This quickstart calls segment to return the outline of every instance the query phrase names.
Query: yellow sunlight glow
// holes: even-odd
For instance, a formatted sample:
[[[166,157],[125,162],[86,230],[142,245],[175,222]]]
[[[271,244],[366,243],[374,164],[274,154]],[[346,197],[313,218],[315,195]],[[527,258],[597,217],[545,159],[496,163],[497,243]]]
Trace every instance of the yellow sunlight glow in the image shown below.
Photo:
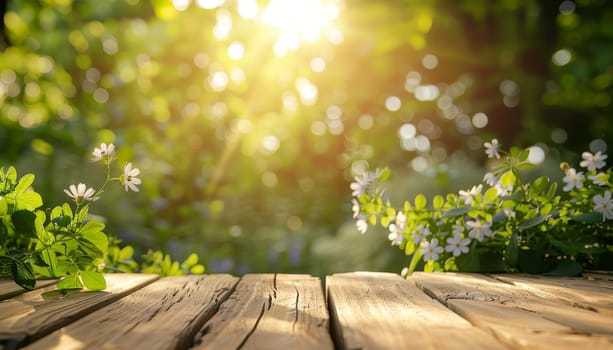
[[[306,41],[317,41],[325,28],[327,24],[337,18],[339,13],[339,8],[333,3],[320,0],[271,0],[268,6],[261,14],[261,19],[266,23],[278,28],[281,32],[281,37],[294,37]]]

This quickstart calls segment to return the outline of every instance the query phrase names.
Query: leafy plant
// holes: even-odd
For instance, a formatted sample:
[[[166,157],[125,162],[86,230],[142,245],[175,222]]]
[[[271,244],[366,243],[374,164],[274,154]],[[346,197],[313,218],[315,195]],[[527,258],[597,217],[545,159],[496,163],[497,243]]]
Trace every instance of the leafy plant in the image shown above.
[[[170,257],[159,252],[150,252],[140,267],[132,258],[133,250],[131,246],[119,247],[119,241],[115,240],[109,245],[109,238],[104,231],[104,223],[90,218],[89,213],[90,204],[99,199],[108,183],[115,181],[120,181],[126,191],[132,190],[138,192],[141,181],[138,177],[140,171],[129,163],[124,166],[123,173],[117,177],[111,177],[110,166],[113,160],[114,144],[102,144],[93,151],[93,161],[101,161],[106,167],[106,177],[104,183],[96,190],[82,183],[70,185],[64,192],[74,200],[72,204],[66,203],[47,210],[38,209],[43,205],[43,198],[31,187],[36,177],[31,173],[18,178],[15,167],[0,168],[0,276],[4,277],[9,276],[19,285],[27,289],[34,289],[36,278],[61,278],[57,285],[59,289],[87,288],[93,290],[100,290],[106,288],[106,283],[102,272],[106,270],[142,271],[167,275],[204,272],[204,266],[198,264],[198,257],[192,254],[179,269],[177,262],[171,262]]]
[[[584,152],[580,166],[586,170],[578,171],[567,163],[561,163],[564,187],[559,191],[560,184],[544,176],[531,181],[525,181],[522,170],[535,166],[529,160],[529,150],[512,147],[508,153],[501,150],[497,139],[485,143],[486,153],[497,164],[483,178],[483,183],[455,193],[434,196],[430,201],[422,194],[418,194],[413,201],[406,200],[401,208],[396,208],[385,198],[379,184],[391,174],[388,169],[367,172],[357,177],[352,185],[354,218],[359,231],[365,233],[368,227],[378,223],[389,229],[388,239],[411,257],[409,265],[402,273],[409,274],[421,266],[426,271],[515,271],[569,275],[580,273],[584,267],[604,265],[613,252],[613,226],[612,169],[604,170],[607,154]]]

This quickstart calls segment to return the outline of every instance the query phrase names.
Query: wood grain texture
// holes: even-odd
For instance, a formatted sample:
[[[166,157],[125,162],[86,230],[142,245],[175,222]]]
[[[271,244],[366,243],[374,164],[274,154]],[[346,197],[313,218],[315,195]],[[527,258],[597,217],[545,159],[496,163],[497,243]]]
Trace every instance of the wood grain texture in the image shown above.
[[[0,300],[4,300],[23,293],[27,292],[29,291],[25,289],[16,284],[13,280],[9,279],[0,279]],[[57,283],[57,280],[36,280],[36,288],[41,288],[52,284]]]
[[[477,326],[490,332],[506,344],[515,348],[536,349],[570,349],[582,344],[599,349],[611,348],[613,337],[613,318],[591,310],[575,307],[563,300],[554,297],[548,292],[531,288],[527,289],[480,275],[470,274],[438,273],[429,274],[415,273],[411,278],[422,289]]]
[[[163,278],[63,328],[29,345],[26,349],[103,349],[184,349],[191,345],[194,335],[206,320],[214,314],[218,307],[232,291],[238,279],[229,275],[206,275],[201,276],[180,276]]]
[[[106,274],[107,286],[106,291],[85,291],[79,290],[63,291],[57,290],[55,286],[49,286],[22,294],[11,299],[0,302],[0,344],[8,347],[28,342],[41,337],[79,318],[124,296],[134,290],[142,287],[157,279],[158,275],[132,274]]]
[[[504,349],[502,345],[490,335],[472,325],[464,319],[449,310],[437,301],[426,295],[411,282],[403,279],[398,275],[385,273],[345,273],[326,277],[329,306],[331,315],[332,330],[339,349]]]
[[[544,294],[543,296],[549,299],[557,299],[566,304],[595,311],[613,316],[613,281],[603,280],[592,280],[570,277],[536,276],[524,275],[515,275],[501,274],[492,276],[501,281],[532,291],[538,295]]]
[[[222,305],[217,314],[206,323],[195,340],[196,345],[195,349],[324,349],[333,349],[333,344],[328,331],[328,314],[325,304],[320,278],[303,275],[259,274],[257,275],[247,275],[242,278],[233,294]]]

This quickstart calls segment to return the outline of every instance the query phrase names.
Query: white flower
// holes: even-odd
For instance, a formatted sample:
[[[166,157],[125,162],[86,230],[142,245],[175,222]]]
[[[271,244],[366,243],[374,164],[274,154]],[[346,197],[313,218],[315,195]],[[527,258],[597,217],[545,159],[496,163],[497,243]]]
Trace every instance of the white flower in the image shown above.
[[[454,237],[447,238],[448,245],[445,247],[445,251],[449,252],[453,252],[453,256],[458,256],[463,253],[467,253],[469,250],[468,246],[471,242],[471,238],[466,238],[462,239],[460,235],[454,235]]]
[[[439,259],[439,254],[443,252],[444,248],[438,246],[438,240],[437,238],[433,238],[430,242],[424,240],[421,244],[422,252],[424,261],[437,260]]]
[[[107,160],[111,157],[113,153],[115,148],[114,144],[110,143],[110,144],[101,143],[99,148],[95,148],[93,152],[92,151],[93,156],[92,161],[98,161],[103,159]]]
[[[431,231],[426,227],[422,225],[417,226],[417,230],[412,233],[414,244],[419,245],[422,241],[423,240],[430,235],[431,235]]]
[[[593,175],[588,176],[588,179],[592,180],[593,183],[600,186],[604,186],[608,185],[609,177],[609,175],[605,173],[601,172],[599,174]]]
[[[392,245],[400,245],[405,239],[404,232],[406,225],[406,215],[402,212],[398,212],[395,221],[396,222],[389,225],[390,234],[388,235],[388,239],[390,240]]]
[[[95,201],[99,199],[99,197],[94,197],[95,191],[92,187],[88,188],[84,183],[80,183],[76,186],[73,184],[69,186],[69,189],[64,189],[64,192],[70,197],[74,199],[77,203],[81,203],[84,200],[91,201]]]
[[[603,196],[599,194],[595,195],[592,199],[594,203],[594,212],[598,212],[603,214],[603,221],[613,219],[613,203],[612,194],[610,190],[606,190]]]
[[[483,181],[490,186],[495,186],[499,181],[497,177],[492,173],[491,172],[487,172],[484,176]]]
[[[365,194],[368,188],[373,181],[373,179],[370,172],[365,172],[359,176],[355,176],[355,182],[350,184],[350,188],[353,190],[352,195],[354,197],[359,197],[364,194]]]
[[[471,190],[467,191],[461,190],[459,192],[460,198],[464,200],[465,204],[470,205],[473,201],[476,196],[480,194],[483,186],[481,184],[477,186],[473,186]]]
[[[465,229],[465,227],[461,225],[454,224],[452,228],[452,232],[454,236],[460,236],[464,233]]]
[[[566,175],[563,179],[563,180],[567,185],[562,189],[566,192],[570,191],[574,188],[582,188],[583,184],[584,176],[582,172],[577,173],[575,169],[571,168],[566,171]]]
[[[582,157],[584,160],[580,162],[580,166],[585,167],[590,171],[594,170],[599,169],[605,166],[606,164],[603,160],[607,159],[607,155],[603,154],[599,151],[595,153],[597,154],[593,154],[589,152],[583,152]]]
[[[363,234],[367,231],[368,225],[366,221],[367,220],[360,218],[362,219],[357,220],[356,222],[356,226],[358,230],[361,234]]]
[[[507,196],[511,194],[513,190],[513,185],[510,185],[504,188],[500,182],[495,185],[497,192],[498,197],[499,196]]]
[[[135,192],[140,191],[136,185],[141,184],[141,180],[135,176],[137,176],[140,174],[140,170],[137,168],[132,168],[132,163],[127,163],[124,168],[124,173],[122,177],[122,182],[125,187],[126,193],[130,189]]]
[[[484,145],[486,149],[485,152],[488,156],[488,158],[492,158],[496,157],[496,158],[500,159],[500,155],[498,151],[499,146],[500,146],[498,141],[495,137],[491,142],[485,142]]]
[[[353,218],[358,218],[358,217],[360,213],[360,207],[359,202],[355,199],[353,199],[352,202]]]
[[[479,242],[483,241],[485,236],[489,237],[493,235],[491,228],[491,223],[487,222],[482,222],[477,219],[466,222],[467,228],[471,229],[469,230],[469,237],[476,238]]]
[[[517,217],[515,211],[511,208],[505,208],[504,211],[504,213],[508,220],[509,219]]]

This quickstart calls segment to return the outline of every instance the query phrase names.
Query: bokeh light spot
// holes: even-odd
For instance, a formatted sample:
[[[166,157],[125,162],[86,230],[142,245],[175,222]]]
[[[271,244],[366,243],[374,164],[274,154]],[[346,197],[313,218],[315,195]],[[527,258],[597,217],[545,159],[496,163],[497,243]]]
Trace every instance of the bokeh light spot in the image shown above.
[[[320,73],[324,71],[326,67],[326,63],[324,59],[320,57],[316,57],[312,59],[310,63],[310,66],[313,71],[313,72]]]
[[[233,42],[229,45],[228,50],[228,55],[231,59],[236,60],[238,60],[242,58],[244,53],[244,46],[239,42]]]
[[[567,141],[568,135],[566,131],[561,128],[557,128],[553,130],[552,129],[551,136],[552,141],[558,144],[561,144]]]
[[[540,147],[535,145],[528,148],[529,152],[528,159],[526,160],[531,163],[537,165],[542,163],[545,159],[545,151]]]
[[[592,153],[600,152],[604,152],[603,153],[607,151],[607,144],[604,140],[600,139],[596,139],[592,141],[591,141],[589,145],[589,148]]]
[[[565,49],[561,49],[557,51],[552,55],[552,61],[555,65],[559,66],[563,66],[567,64],[571,61],[572,57],[572,55],[569,50]]]
[[[488,118],[486,114],[481,112],[475,114],[472,118],[472,123],[475,128],[483,128],[487,126],[488,122]]]
[[[422,64],[424,67],[425,68],[431,70],[435,69],[438,65],[438,59],[435,55],[431,54],[426,54],[422,59]]]
[[[385,103],[385,107],[390,111],[398,111],[401,107],[402,103],[399,97],[395,96],[390,96],[386,98]]]
[[[406,123],[401,126],[398,131],[400,138],[405,139],[410,139],[416,136],[416,129],[414,125],[410,123]]]
[[[374,120],[372,116],[367,114],[363,115],[361,115],[358,120],[358,124],[361,129],[366,130],[371,129],[374,124]]]

